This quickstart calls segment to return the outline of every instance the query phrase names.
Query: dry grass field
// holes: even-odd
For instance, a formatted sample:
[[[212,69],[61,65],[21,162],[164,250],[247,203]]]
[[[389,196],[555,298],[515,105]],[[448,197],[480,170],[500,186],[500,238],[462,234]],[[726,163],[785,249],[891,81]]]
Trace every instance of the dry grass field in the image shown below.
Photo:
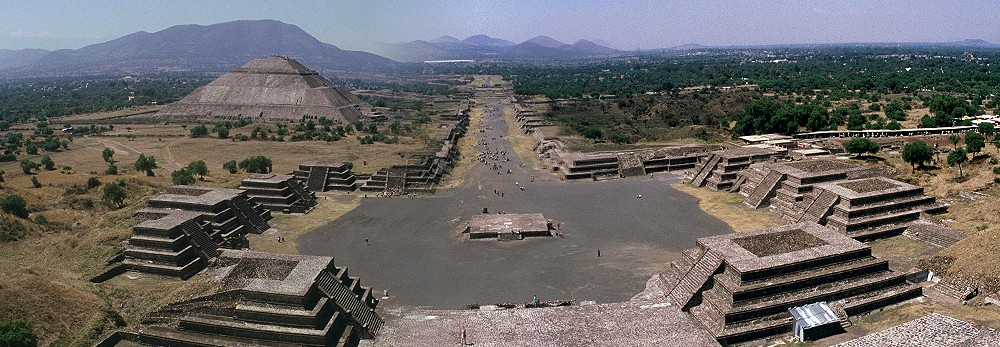
[[[685,182],[678,182],[671,185],[672,187],[698,199],[700,208],[707,213],[725,222],[736,232],[747,231],[780,225],[781,221],[766,209],[751,210],[742,205],[744,199],[742,195],[720,191],[712,191],[707,188],[698,188],[692,187]]]

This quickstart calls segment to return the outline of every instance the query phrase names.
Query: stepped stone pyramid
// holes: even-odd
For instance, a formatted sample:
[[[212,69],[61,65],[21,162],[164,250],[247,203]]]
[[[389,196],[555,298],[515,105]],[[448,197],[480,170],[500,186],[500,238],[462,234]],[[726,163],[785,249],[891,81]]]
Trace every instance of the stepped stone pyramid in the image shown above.
[[[167,189],[166,193],[148,200],[148,207],[139,211],[135,217],[141,221],[133,228],[133,234],[128,241],[123,262],[125,269],[135,271],[178,277],[185,279],[192,276],[205,267],[210,259],[217,257],[220,248],[244,248],[248,246],[244,236],[248,233],[262,233],[270,227],[266,220],[271,218],[269,211],[250,199],[245,190],[189,186],[174,186]]]
[[[729,190],[738,184],[738,173],[755,163],[775,160],[781,153],[770,149],[750,147],[739,147],[710,152],[708,156],[699,159],[699,163],[695,165],[694,172],[690,185],[697,187],[706,186],[714,190]]]
[[[200,87],[179,101],[172,103],[157,113],[157,117],[181,118],[210,120],[227,119],[234,120],[246,118],[256,121],[280,121],[327,118],[335,122],[346,124],[356,122],[362,115],[362,109],[370,111],[370,106],[344,88],[333,86],[330,81],[296,61],[285,57],[273,56],[252,60],[244,65],[221,76],[207,85]]]
[[[920,286],[906,282],[905,274],[890,271],[887,261],[873,256],[870,247],[844,234],[813,223],[805,222],[758,230],[697,239],[697,247],[683,252],[683,258],[674,262],[663,276],[662,287],[668,299],[689,313],[717,339],[726,344],[792,332],[793,322],[789,308],[826,300],[845,325],[850,316],[923,295]]]
[[[317,203],[315,193],[307,191],[300,181],[296,180],[294,175],[268,174],[253,174],[242,181],[240,189],[246,190],[249,197],[258,202],[265,208],[273,212],[296,213],[307,213],[315,207]]]
[[[308,162],[299,164],[299,167],[292,174],[309,192],[323,192],[331,190],[352,191],[357,188],[356,179],[351,169],[347,164],[339,162]]]
[[[385,322],[374,310],[379,301],[372,296],[370,288],[362,287],[358,278],[350,277],[346,268],[335,267],[333,257],[291,255],[233,250],[225,250],[205,272],[205,276],[200,277],[208,287],[207,292],[189,299],[169,304],[145,317],[136,331],[126,332],[124,339],[146,345],[163,346],[358,346],[361,340],[374,338]]]

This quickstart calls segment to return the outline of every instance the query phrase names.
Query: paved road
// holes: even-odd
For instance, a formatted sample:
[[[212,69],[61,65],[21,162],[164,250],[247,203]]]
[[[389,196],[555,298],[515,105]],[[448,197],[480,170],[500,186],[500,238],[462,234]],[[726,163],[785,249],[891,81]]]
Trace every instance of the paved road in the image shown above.
[[[463,185],[428,197],[366,198],[358,208],[338,219],[299,238],[299,253],[333,256],[338,266],[349,266],[351,275],[361,277],[364,285],[390,290],[389,304],[451,309],[474,303],[527,302],[536,294],[541,300],[573,299],[620,302],[643,290],[645,280],[679,256],[680,251],[694,246],[694,238],[733,232],[727,225],[700,210],[694,198],[669,187],[678,177],[670,174],[597,182],[560,182],[532,180],[535,170],[523,167],[507,140],[508,128],[501,112],[506,106],[499,101],[486,99],[483,129],[470,129],[469,135],[480,137],[474,153],[488,153],[485,164],[474,154],[466,154],[465,165],[476,163]],[[458,233],[467,218],[480,213],[485,206],[491,212],[540,213],[560,224],[563,237],[533,238],[519,241],[469,240]],[[472,153],[471,148],[463,148],[463,153]],[[596,257],[599,248],[603,257]]]

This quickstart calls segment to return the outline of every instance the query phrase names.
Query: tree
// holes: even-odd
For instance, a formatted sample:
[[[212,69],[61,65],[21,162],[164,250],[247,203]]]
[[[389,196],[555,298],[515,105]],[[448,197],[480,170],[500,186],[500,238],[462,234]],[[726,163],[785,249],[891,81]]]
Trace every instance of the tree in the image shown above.
[[[964,138],[965,142],[965,148],[967,152],[972,153],[974,158],[985,146],[985,142],[986,140],[984,136],[974,131],[971,131],[966,133]]]
[[[46,170],[54,170],[55,168],[55,164],[53,160],[51,159],[49,155],[44,155],[40,160],[40,164],[43,165]]]
[[[0,200],[0,210],[22,218],[27,218],[29,213],[26,208],[26,203],[24,199],[18,195],[8,195]]]
[[[995,132],[995,127],[992,122],[981,122],[983,123],[979,123],[977,127],[979,132],[987,138],[989,138],[993,136]]]
[[[228,138],[229,134],[229,128],[224,126],[219,126],[215,128],[219,139],[224,139]]]
[[[102,184],[98,178],[94,177],[90,177],[87,181],[87,185],[88,189],[93,189],[98,187]]]
[[[116,165],[109,165],[107,169],[105,170],[105,174],[112,175],[117,175],[118,173],[118,169]]]
[[[102,200],[108,203],[113,203],[120,208],[123,204],[126,196],[126,192],[120,185],[112,183],[106,183],[103,188],[103,195]]]
[[[22,170],[25,174],[31,174],[32,170],[36,170],[39,166],[38,164],[28,159],[25,159],[20,162],[20,166]]]
[[[587,127],[589,128],[585,128],[580,131],[583,136],[589,139],[595,140],[600,139],[603,135],[602,131],[600,129],[592,127]]]
[[[189,163],[187,167],[191,174],[195,174],[199,175],[202,180],[204,180],[204,176],[209,174],[209,170],[207,164],[203,160],[199,160],[194,162]]]
[[[268,158],[264,156],[256,156],[254,157],[246,158],[239,163],[238,167],[248,173],[267,173],[271,172],[272,166],[272,161]]]
[[[913,169],[912,171],[915,172],[915,168],[919,166],[923,167],[923,164],[932,160],[933,156],[933,149],[925,143],[921,141],[915,141],[904,145],[902,152],[902,159],[911,165]]]
[[[114,150],[110,148],[106,147],[105,147],[102,152],[102,159],[106,162],[110,164],[114,164],[114,160],[113,158],[114,154]]]
[[[145,156],[144,154],[140,154],[135,163],[134,168],[138,171],[145,171],[147,176],[155,176],[152,170],[158,167],[155,160],[154,156]]]
[[[38,345],[37,336],[32,330],[30,324],[23,320],[19,319],[12,319],[0,321],[0,346],[11,347],[33,347]]]
[[[187,185],[195,183],[195,179],[193,176],[191,171],[187,168],[182,168],[179,170],[171,172],[172,183],[176,185]]]
[[[876,154],[882,148],[879,144],[867,138],[853,138],[843,143],[842,145],[846,152],[854,154],[858,157],[865,153]]]
[[[30,144],[25,146],[25,150],[27,154],[33,155],[37,155],[38,154],[38,150],[37,146],[33,145],[34,144]]]
[[[229,173],[234,174],[238,171],[238,165],[236,161],[235,160],[231,160],[223,164],[223,169],[228,171]]]
[[[957,145],[961,140],[961,136],[958,134],[951,134],[949,137],[949,141],[952,145],[953,146],[957,146]]]
[[[194,127],[193,127],[190,132],[190,136],[193,138],[197,138],[207,136],[208,132],[208,130],[207,126],[203,125],[199,125]]]
[[[962,169],[961,165],[968,161],[966,149],[959,147],[950,152],[947,157],[947,161],[949,166],[958,166],[960,171],[960,177],[963,177]]]

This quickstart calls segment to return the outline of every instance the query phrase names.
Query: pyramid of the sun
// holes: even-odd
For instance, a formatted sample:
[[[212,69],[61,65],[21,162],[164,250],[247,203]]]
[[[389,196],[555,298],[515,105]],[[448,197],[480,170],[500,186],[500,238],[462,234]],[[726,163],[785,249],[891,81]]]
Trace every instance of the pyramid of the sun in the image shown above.
[[[221,76],[207,85],[200,87],[182,99],[169,105],[156,114],[161,117],[217,120],[249,118],[255,121],[277,121],[327,118],[335,122],[348,123],[357,121],[362,114],[360,110],[368,105],[344,88],[334,86],[325,78],[296,61],[285,57],[273,56],[254,60]]]

